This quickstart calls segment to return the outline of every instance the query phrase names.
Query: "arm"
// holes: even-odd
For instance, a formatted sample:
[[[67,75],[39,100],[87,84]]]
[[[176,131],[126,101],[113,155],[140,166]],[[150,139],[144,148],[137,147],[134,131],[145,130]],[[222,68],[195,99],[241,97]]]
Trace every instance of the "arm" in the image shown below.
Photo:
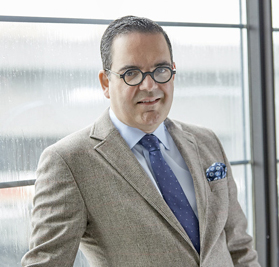
[[[44,151],[40,159],[37,174],[37,179],[35,185],[35,194],[33,202],[32,224],[33,230],[30,243],[30,251],[22,258],[22,266],[38,266],[42,267],[47,266],[57,267],[64,266],[73,266],[76,254],[79,246],[80,240],[85,230],[87,221],[86,216],[86,209],[82,197],[69,167],[60,155],[54,149],[54,145]]]

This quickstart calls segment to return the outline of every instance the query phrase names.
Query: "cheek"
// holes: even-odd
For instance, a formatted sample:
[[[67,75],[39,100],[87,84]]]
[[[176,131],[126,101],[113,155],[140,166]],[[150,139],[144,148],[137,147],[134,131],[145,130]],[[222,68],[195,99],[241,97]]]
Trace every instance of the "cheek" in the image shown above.
[[[123,102],[121,103],[124,105],[132,105],[134,102],[135,95],[135,91],[130,88],[131,87],[127,88],[123,88],[119,93],[119,100]]]
[[[113,88],[110,92],[111,101],[115,102],[119,106],[123,109],[127,109],[127,106],[131,106],[132,105],[134,96],[133,95],[133,91],[128,89],[132,89],[130,88],[124,88],[118,87],[120,88]]]
[[[163,90],[166,98],[166,101],[172,101],[173,96],[173,92],[174,88],[173,90],[173,85],[168,85],[170,86],[166,86]]]

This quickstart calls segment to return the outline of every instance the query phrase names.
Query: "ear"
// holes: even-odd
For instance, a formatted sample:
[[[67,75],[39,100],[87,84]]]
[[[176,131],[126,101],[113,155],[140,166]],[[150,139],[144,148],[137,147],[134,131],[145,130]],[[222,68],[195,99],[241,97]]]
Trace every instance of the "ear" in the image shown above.
[[[173,64],[173,69],[176,69],[176,65],[174,61]],[[175,75],[173,75],[172,79],[174,80],[175,79]]]
[[[106,98],[110,99],[109,88],[109,79],[107,75],[105,70],[101,70],[99,73],[99,79],[101,86],[103,90],[103,92]]]

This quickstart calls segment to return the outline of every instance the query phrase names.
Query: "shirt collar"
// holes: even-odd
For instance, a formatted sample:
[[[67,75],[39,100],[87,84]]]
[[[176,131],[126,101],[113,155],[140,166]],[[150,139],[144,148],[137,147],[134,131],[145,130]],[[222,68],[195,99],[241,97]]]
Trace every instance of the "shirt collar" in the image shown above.
[[[134,146],[135,146],[146,133],[140,130],[141,129],[134,128],[123,123],[118,119],[110,107],[109,112],[109,114],[112,121],[115,127],[116,127],[120,134],[127,143],[131,150]],[[169,143],[167,137],[167,133],[166,135],[167,130],[163,121],[158,127],[152,134],[154,134],[160,141],[164,146],[165,148],[169,150]]]

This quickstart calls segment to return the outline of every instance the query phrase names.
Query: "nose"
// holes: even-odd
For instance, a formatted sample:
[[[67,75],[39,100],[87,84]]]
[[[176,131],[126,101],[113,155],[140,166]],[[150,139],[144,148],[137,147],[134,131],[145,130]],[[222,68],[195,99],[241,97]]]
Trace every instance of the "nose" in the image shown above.
[[[158,84],[155,82],[151,76],[152,75],[147,74],[145,78],[141,83],[139,86],[139,87],[140,90],[144,90],[151,91],[156,88]]]

